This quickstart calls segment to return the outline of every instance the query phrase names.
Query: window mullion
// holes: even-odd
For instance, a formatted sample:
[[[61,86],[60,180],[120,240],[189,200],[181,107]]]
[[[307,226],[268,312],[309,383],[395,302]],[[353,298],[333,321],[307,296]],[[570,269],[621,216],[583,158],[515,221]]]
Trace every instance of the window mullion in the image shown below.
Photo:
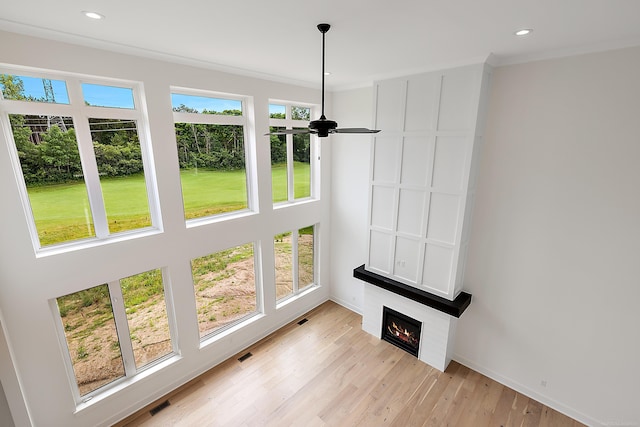
[[[80,154],[85,178],[85,183],[87,187],[89,200],[90,205],[94,222],[94,229],[98,238],[104,238],[108,236],[109,232],[107,219],[96,160],[93,154],[93,145],[91,141],[91,135],[87,118],[83,117],[75,123],[76,127]]]
[[[162,274],[164,299],[167,315],[168,325],[171,342],[172,351],[176,354],[179,350],[178,345],[178,329],[176,321],[176,312],[174,302],[174,294],[171,286],[170,277],[166,268],[162,268]],[[126,307],[125,309],[125,315],[126,313]]]
[[[318,189],[321,181],[318,173],[320,169],[319,167],[319,152],[316,151],[320,148],[318,142],[319,138],[315,135],[310,135],[310,141],[309,139],[310,147],[310,190],[310,197],[318,199],[320,195]]]
[[[286,138],[286,150],[287,160],[286,164],[287,174],[287,187],[288,201],[291,202],[295,199],[294,182],[294,178],[293,171],[294,173],[293,164],[293,135],[287,133]],[[287,128],[291,128],[288,125]]]
[[[297,294],[299,287],[299,259],[298,242],[298,238],[299,230],[295,229],[292,233],[291,239],[292,249],[292,279],[293,285],[292,287],[293,291],[293,295]]]
[[[312,226],[312,233],[313,239],[312,244],[313,258],[312,256],[313,268],[313,272],[312,283],[315,284],[319,283],[318,279],[319,269],[316,267],[319,266],[319,258],[320,254],[319,247],[319,227],[317,223]]]
[[[76,111],[73,116],[80,157],[83,170],[85,183],[87,188],[89,201],[91,208],[96,237],[101,238],[107,237],[109,233],[107,220],[97,164],[94,153],[92,140],[88,118],[80,106]],[[68,91],[71,105],[81,106],[84,104],[84,100],[81,89],[80,82],[76,80],[68,79]]]
[[[263,276],[262,272],[264,271],[263,266],[262,246],[260,241],[253,243],[254,267],[254,273],[256,293],[256,311],[260,313],[265,313],[264,283]]]
[[[119,281],[113,281],[108,283],[109,290],[116,329],[121,353],[124,365],[126,376],[134,375],[136,371],[136,364],[129,329],[121,286]]]
[[[138,136],[140,143],[141,154],[143,165],[148,202],[151,219],[151,225],[162,230],[162,218],[159,207],[160,206],[158,190],[156,185],[157,181],[153,157],[153,153],[151,149],[151,139],[150,126],[146,112],[146,105],[141,94],[142,88],[138,86],[134,92],[134,102],[136,106]]]

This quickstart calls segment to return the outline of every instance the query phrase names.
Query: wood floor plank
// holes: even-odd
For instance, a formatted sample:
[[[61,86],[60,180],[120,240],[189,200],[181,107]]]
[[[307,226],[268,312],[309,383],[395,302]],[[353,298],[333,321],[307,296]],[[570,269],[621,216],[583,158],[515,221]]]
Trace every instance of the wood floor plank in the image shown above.
[[[393,348],[393,353],[397,361],[393,364],[388,364],[391,368],[377,383],[372,384],[371,390],[369,394],[375,399],[375,404],[370,407],[370,415],[381,420],[378,425],[390,425],[393,420],[404,410],[407,400],[411,398],[413,392],[422,382],[423,375],[417,374],[411,369],[415,364],[416,359],[398,349]],[[365,425],[371,425],[372,420]],[[429,372],[428,368],[425,372]]]
[[[513,402],[516,397],[516,392],[508,387],[503,387],[502,392],[493,412],[492,416],[490,420],[489,425],[506,425],[509,421],[509,416]]]
[[[431,416],[438,400],[449,384],[454,374],[461,365],[452,362],[448,368],[446,373],[441,373],[434,369],[430,373],[416,390],[412,396],[407,402],[406,408],[396,417],[391,425],[399,427],[406,426],[422,426],[423,422]]]
[[[301,426],[305,427],[346,426],[380,427],[437,426],[473,427],[496,426],[548,427],[581,426],[581,424],[454,361],[443,373],[401,350],[362,331],[360,316],[332,302],[327,302],[159,400],[115,425],[119,427],[214,427]],[[168,406],[153,415],[148,411],[167,400]],[[253,355],[241,362],[237,359],[249,352]]]
[[[542,408],[542,404],[530,398],[527,406],[525,415],[524,419],[522,423],[522,427],[535,427],[539,425],[541,416]]]
[[[439,410],[434,412],[432,416],[426,424],[426,425],[449,426],[459,426],[459,420],[462,416],[465,410],[470,403],[470,397],[475,389],[475,384],[474,377],[480,375],[468,368],[464,367],[465,369],[458,372],[459,384],[456,386],[455,391],[451,397],[444,415],[438,415],[444,408],[443,404],[439,406]]]
[[[540,420],[539,427],[569,427],[580,426],[581,424],[563,414],[556,411],[543,405],[542,407]]]

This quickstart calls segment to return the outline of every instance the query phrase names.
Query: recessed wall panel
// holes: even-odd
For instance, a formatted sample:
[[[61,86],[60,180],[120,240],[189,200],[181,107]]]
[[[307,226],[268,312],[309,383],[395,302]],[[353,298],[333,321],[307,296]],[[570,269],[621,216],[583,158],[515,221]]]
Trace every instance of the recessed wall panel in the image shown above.
[[[405,80],[390,80],[381,82],[377,85],[376,114],[376,121],[375,125],[377,129],[382,129],[386,131],[403,131],[403,120],[405,108]]]
[[[471,123],[475,122],[473,106],[473,100],[477,100],[478,92],[476,79],[474,77],[475,71],[473,67],[467,67],[449,71],[443,75],[440,99],[440,106],[438,122],[438,130],[448,130],[467,131],[471,130]]]
[[[432,193],[430,200],[427,234],[427,238],[454,245],[457,232],[459,211],[459,203],[460,197],[456,195],[437,193]]]
[[[424,216],[425,208],[426,192],[422,191],[407,189],[400,189],[399,201],[397,231],[399,232],[413,235],[417,237],[422,235],[422,224]]]
[[[438,104],[437,103],[440,86],[441,77],[439,73],[433,73],[410,78],[407,83],[407,95],[406,106],[405,131],[431,131],[436,129],[437,111]]]
[[[369,258],[369,267],[388,274],[391,272],[390,266],[391,258],[391,248],[392,236],[388,234],[372,230],[370,235]]]
[[[391,231],[393,227],[394,201],[394,189],[389,187],[377,186],[373,186],[372,191],[372,200],[371,223],[372,226],[383,228]]]
[[[436,142],[434,156],[432,187],[441,190],[459,191],[463,189],[464,178],[466,169],[465,167],[471,139],[463,137],[437,137]]]
[[[448,295],[450,288],[450,279],[452,271],[453,249],[432,244],[427,244],[425,250],[422,283],[432,289]]]
[[[418,262],[420,250],[420,242],[417,240],[400,237],[396,237],[395,254],[395,260],[393,268],[393,272],[394,276],[401,278],[413,283],[417,283]]]
[[[374,143],[373,177],[374,182],[388,182],[386,183],[396,182],[398,163],[398,156],[400,151],[401,139],[399,138],[376,137]]]
[[[427,185],[429,173],[432,167],[432,159],[433,137],[405,137],[403,143],[402,153],[401,182],[404,185],[409,185],[423,187]]]

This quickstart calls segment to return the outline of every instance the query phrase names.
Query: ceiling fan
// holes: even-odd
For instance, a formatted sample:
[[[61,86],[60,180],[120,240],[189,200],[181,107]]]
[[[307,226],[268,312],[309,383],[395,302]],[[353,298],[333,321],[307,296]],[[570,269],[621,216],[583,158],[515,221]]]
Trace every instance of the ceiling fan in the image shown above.
[[[377,133],[381,130],[372,130],[365,128],[338,128],[337,122],[327,119],[324,114],[325,102],[325,34],[330,30],[330,24],[322,23],[317,25],[318,30],[322,33],[322,110],[320,118],[309,123],[308,129],[284,129],[265,134],[268,135],[305,134],[315,134],[319,137],[326,137],[330,134],[337,133],[362,134],[371,133]]]

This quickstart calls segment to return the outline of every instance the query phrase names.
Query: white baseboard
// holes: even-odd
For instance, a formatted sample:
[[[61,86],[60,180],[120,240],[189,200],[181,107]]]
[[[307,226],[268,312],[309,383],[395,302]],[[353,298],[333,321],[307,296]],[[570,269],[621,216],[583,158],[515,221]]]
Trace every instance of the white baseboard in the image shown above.
[[[504,385],[561,413],[591,427],[605,427],[608,425],[594,419],[578,411],[537,392],[517,382],[503,376],[491,370],[477,364],[461,356],[454,353],[453,360]]]
[[[334,296],[330,296],[329,300],[330,300],[348,309],[353,312],[357,313],[362,316],[362,309],[353,305],[346,301],[341,299]]]

